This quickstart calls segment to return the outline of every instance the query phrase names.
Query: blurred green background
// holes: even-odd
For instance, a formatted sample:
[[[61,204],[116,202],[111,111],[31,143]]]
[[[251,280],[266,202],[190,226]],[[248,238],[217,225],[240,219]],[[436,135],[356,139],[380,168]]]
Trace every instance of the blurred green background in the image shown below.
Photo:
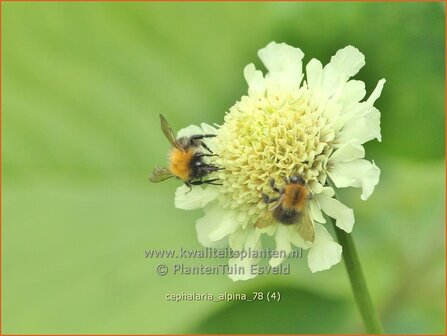
[[[381,182],[368,202],[359,201],[359,190],[344,192],[341,197],[355,209],[357,222],[354,234],[371,293],[388,333],[445,333],[445,256],[444,39],[445,8],[438,3],[30,3],[2,3],[2,196],[2,290],[2,333],[183,333],[190,332],[253,333],[356,333],[364,331],[354,303],[343,262],[326,272],[311,274],[303,260],[293,260],[291,276],[260,276],[249,282],[233,282],[225,276],[156,276],[155,267],[158,263],[174,264],[174,260],[146,260],[143,251],[149,248],[200,248],[195,233],[195,220],[202,215],[201,211],[186,212],[174,208],[173,199],[178,180],[155,185],[148,183],[147,175],[156,164],[164,164],[169,145],[159,129],[158,113],[162,112],[176,130],[192,123],[222,123],[224,112],[247,91],[241,69],[253,60],[260,67],[256,52],[270,41],[283,41],[303,49],[306,63],[314,56],[326,63],[337,50],[351,43],[365,54],[367,64],[356,77],[366,82],[369,93],[381,77],[388,80],[377,105],[382,113],[383,142],[367,144],[368,155],[382,168]],[[250,293],[254,290],[282,292],[281,303],[202,302],[166,302],[165,293]],[[202,260],[189,263],[216,264],[219,260]]]

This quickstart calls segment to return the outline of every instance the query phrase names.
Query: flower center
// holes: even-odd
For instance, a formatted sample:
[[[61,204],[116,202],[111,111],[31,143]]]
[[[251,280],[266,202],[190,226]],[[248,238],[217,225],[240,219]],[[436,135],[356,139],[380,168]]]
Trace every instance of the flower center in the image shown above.
[[[261,213],[266,206],[262,199],[262,193],[271,194],[270,179],[275,179],[280,187],[284,183],[282,178],[297,174],[302,176],[307,183],[314,180],[324,184],[326,180],[326,167],[328,159],[333,150],[332,142],[335,135],[332,125],[339,113],[334,113],[334,106],[317,104],[305,85],[295,92],[268,93],[264,96],[255,97],[245,96],[232,107],[225,117],[224,123],[219,129],[215,140],[217,157],[216,163],[225,169],[219,172],[218,176],[222,182],[220,202],[223,207],[234,209],[247,214],[253,219]]]

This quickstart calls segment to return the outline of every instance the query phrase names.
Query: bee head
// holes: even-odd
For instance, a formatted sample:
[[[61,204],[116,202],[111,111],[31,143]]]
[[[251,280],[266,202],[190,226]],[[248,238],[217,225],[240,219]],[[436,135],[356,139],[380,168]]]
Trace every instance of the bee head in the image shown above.
[[[190,141],[188,137],[181,137],[177,139],[177,141],[183,149],[184,148],[188,148],[190,143]]]
[[[299,175],[292,175],[289,179],[289,183],[304,185],[305,183],[304,179]]]
[[[196,147],[200,147],[202,143],[202,142],[201,138],[189,138],[188,140],[191,146]]]

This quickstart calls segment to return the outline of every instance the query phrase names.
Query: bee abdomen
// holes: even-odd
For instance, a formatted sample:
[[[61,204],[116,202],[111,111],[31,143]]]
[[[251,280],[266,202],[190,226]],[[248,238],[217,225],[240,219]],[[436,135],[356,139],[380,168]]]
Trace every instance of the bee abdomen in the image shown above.
[[[297,211],[292,209],[286,209],[282,207],[277,207],[279,208],[276,208],[273,214],[276,220],[277,220],[282,223],[287,225],[291,225],[297,223],[299,219],[301,214]]]

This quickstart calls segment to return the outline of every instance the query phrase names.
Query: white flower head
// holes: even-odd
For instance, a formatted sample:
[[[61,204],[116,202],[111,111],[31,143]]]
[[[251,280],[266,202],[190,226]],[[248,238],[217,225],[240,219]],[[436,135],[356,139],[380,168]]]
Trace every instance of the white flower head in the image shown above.
[[[282,43],[271,42],[257,53],[268,71],[265,75],[251,63],[244,68],[244,76],[248,84],[248,95],[244,96],[226,113],[223,125],[216,129],[202,123],[202,130],[216,134],[210,145],[216,154],[215,164],[224,169],[214,174],[221,180],[222,186],[195,187],[192,192],[185,194],[186,188],[181,186],[177,191],[175,201],[178,208],[189,210],[203,207],[206,215],[197,221],[198,240],[206,247],[219,247],[228,246],[234,250],[261,250],[261,236],[266,235],[274,236],[277,251],[291,252],[293,245],[308,250],[307,259],[309,268],[313,272],[329,269],[341,260],[342,247],[333,239],[324,226],[325,220],[323,213],[335,220],[336,226],[348,233],[352,231],[355,220],[353,210],[334,198],[333,186],[338,188],[353,187],[361,188],[361,199],[366,200],[373,192],[379,180],[380,170],[374,163],[365,159],[364,143],[374,139],[381,141],[380,122],[380,113],[373,105],[381,93],[385,80],[380,80],[368,99],[364,100],[366,93],[363,81],[349,79],[365,65],[364,55],[354,47],[348,46],[338,51],[324,68],[319,60],[313,59],[306,65],[304,77],[302,61],[304,55],[301,50]],[[268,228],[261,228],[256,225],[259,219],[271,210],[263,199],[262,194],[271,192],[270,179],[280,181],[294,174],[301,175],[313,196],[307,203],[315,234],[313,242],[304,240],[294,225],[286,225],[275,220]],[[230,265],[237,264],[247,269],[258,262],[254,257],[241,261],[230,259]],[[284,256],[270,259],[271,267],[278,266],[284,260]],[[247,279],[253,277],[248,273],[240,276],[232,275],[233,280]],[[196,125],[188,129],[197,133]]]

